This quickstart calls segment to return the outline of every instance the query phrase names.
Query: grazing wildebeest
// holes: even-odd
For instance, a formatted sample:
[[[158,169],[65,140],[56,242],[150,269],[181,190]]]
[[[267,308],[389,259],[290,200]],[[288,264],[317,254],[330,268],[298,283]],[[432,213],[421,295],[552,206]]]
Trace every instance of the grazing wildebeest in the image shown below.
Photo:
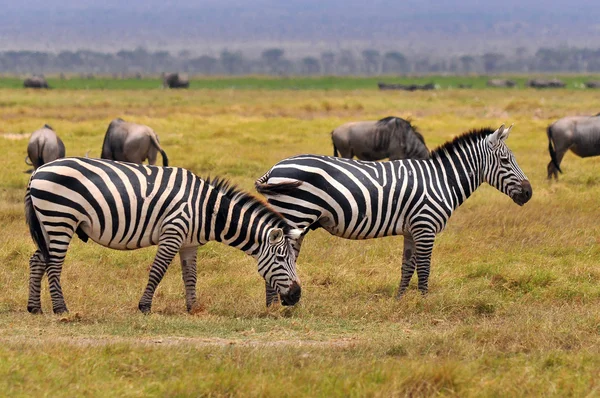
[[[510,88],[516,86],[516,82],[512,80],[504,79],[492,79],[488,80],[487,85],[489,87],[506,87]]]
[[[172,73],[164,73],[164,71],[162,75],[163,79],[163,88],[189,88],[189,80],[186,74]]]
[[[410,158],[417,159],[424,159],[429,158],[429,152],[425,144],[423,137],[410,122],[402,118],[390,116],[377,121],[350,122],[340,126],[331,132],[334,150],[334,156],[339,156],[350,159],[354,156],[361,160],[373,161],[387,158],[394,160]]]
[[[163,160],[163,166],[168,166],[168,159],[166,154],[159,144],[159,140],[154,130],[145,125],[138,124],[127,122],[120,118],[116,118],[110,123],[105,136],[101,156],[102,159],[107,159],[142,164],[147,158],[150,165],[156,164],[157,154],[157,150],[161,153]]]
[[[24,88],[49,88],[48,84],[46,80],[43,76],[34,75],[34,76],[26,78],[23,83]]]
[[[560,165],[564,155],[569,150],[581,157],[588,157],[600,155],[600,114],[593,116],[571,116],[562,118],[547,127],[547,134],[549,142],[549,151],[551,159],[547,167],[548,174],[547,179],[553,178],[558,179],[558,172],[562,172]]]
[[[529,87],[536,88],[563,88],[565,87],[565,83],[558,79],[552,79],[548,80],[544,79],[532,79],[527,82],[527,86]]]
[[[600,81],[589,81],[585,83],[586,88],[592,88],[597,89],[595,88],[600,88]]]
[[[25,159],[26,163],[34,167],[34,170],[44,164],[65,156],[65,148],[64,144],[54,131],[50,125],[46,124],[42,128],[33,132],[30,138],[27,148],[28,155]]]
[[[407,85],[401,84],[391,84],[379,82],[377,87],[381,90],[398,90],[411,91],[424,90],[424,91],[428,90],[432,90],[436,89],[435,83],[427,83],[422,85],[416,84],[411,84]]]

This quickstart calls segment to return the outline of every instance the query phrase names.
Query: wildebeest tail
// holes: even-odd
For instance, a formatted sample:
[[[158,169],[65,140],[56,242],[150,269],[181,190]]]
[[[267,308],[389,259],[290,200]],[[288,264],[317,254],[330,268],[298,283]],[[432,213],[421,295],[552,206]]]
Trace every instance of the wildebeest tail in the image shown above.
[[[552,125],[549,125],[547,129],[547,134],[549,142],[549,151],[552,163],[556,168],[558,171],[562,173],[562,171],[559,166],[554,147],[554,143],[552,135]]]
[[[258,192],[264,195],[278,195],[285,194],[289,193],[293,191],[302,184],[302,181],[295,181],[285,182],[274,184],[268,184],[267,182],[270,176],[270,170],[257,180],[255,182],[255,187]]]
[[[30,234],[36,245],[41,252],[44,260],[47,264],[49,261],[49,252],[48,247],[43,228],[36,215],[32,202],[29,184],[26,191],[25,200],[25,211],[26,221],[29,227]]]
[[[159,143],[158,138],[154,132],[151,133],[153,134],[150,134],[152,142],[157,149],[158,149],[162,156],[163,162],[163,166],[168,166],[168,158],[165,152],[161,147]]]
[[[333,139],[333,135],[335,130],[334,129],[331,133],[333,148],[334,151],[333,154],[334,157],[339,157],[339,154],[337,148]]]

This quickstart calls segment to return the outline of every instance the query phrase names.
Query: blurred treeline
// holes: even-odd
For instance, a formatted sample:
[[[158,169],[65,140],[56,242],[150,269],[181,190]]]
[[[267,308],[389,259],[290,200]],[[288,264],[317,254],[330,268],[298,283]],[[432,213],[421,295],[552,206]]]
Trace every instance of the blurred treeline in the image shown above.
[[[471,74],[551,72],[600,73],[600,49],[576,48],[540,48],[533,53],[522,46],[509,54],[492,52],[482,54],[449,56],[445,58],[439,58],[435,54],[410,56],[398,51],[380,51],[373,49],[324,52],[315,56],[297,57],[281,48],[267,49],[253,58],[238,51],[223,50],[218,56],[203,55],[197,56],[183,50],[175,54],[165,51],[149,51],[143,48],[131,50],[122,50],[116,53],[105,53],[86,50],[58,52],[10,51],[0,52],[0,74],[50,74],[71,73],[122,76],[159,74],[164,71],[186,72],[193,75],[304,75],[308,76],[329,75],[347,76],[352,75],[373,76],[395,74],[426,74],[430,73]]]

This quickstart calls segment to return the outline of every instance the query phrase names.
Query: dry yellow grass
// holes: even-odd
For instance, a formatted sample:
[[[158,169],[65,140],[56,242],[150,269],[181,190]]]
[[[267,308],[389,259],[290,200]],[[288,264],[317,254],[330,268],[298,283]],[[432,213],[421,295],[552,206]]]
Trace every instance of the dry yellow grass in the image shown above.
[[[7,395],[214,396],[422,396],[433,395],[488,396],[594,396],[600,394],[600,268],[600,225],[598,159],[580,159],[568,153],[559,182],[546,182],[547,146],[545,127],[556,118],[571,114],[596,114],[600,108],[600,98],[585,91],[478,90],[411,93],[344,91],[96,91],[24,92],[20,90],[0,90],[0,150],[4,157],[0,174],[0,391]],[[138,314],[137,305],[155,249],[119,253],[74,239],[63,272],[63,289],[71,314],[65,317],[52,316],[46,281],[42,298],[45,315],[32,316],[26,312],[28,260],[34,248],[25,226],[22,201],[28,177],[24,160],[27,138],[17,136],[49,122],[66,143],[68,155],[99,155],[104,132],[110,120],[118,116],[154,127],[173,165],[189,168],[201,176],[214,175],[226,176],[249,191],[255,179],[281,158],[301,153],[332,153],[329,131],[345,121],[378,118],[389,115],[412,117],[431,148],[470,128],[516,123],[508,143],[533,186],[533,199],[522,208],[489,186],[481,187],[457,212],[437,240],[433,255],[429,297],[421,298],[414,287],[400,302],[393,299],[399,280],[402,237],[359,242],[342,240],[319,230],[308,234],[298,263],[304,288],[301,304],[292,309],[264,309],[264,287],[251,257],[215,242],[200,249],[198,293],[203,308],[193,315],[186,315],[180,267],[176,261],[160,285],[150,317]]]

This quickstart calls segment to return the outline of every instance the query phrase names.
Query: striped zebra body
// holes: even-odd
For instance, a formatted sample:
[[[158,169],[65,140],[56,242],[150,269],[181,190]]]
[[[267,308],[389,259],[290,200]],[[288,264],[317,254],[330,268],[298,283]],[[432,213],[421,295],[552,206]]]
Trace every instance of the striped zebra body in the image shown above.
[[[192,309],[196,300],[196,260],[197,248],[209,241],[215,240],[240,249],[257,259],[259,272],[270,288],[277,290],[285,304],[294,304],[300,299],[300,288],[295,269],[295,257],[290,240],[298,236],[298,232],[290,228],[283,218],[259,200],[230,186],[223,180],[206,181],[181,168],[149,166],[105,160],[82,158],[66,158],[45,165],[37,170],[30,179],[25,199],[27,219],[32,236],[38,247],[30,261],[30,295],[28,306],[30,312],[41,312],[40,291],[42,276],[47,272],[54,312],[67,312],[60,285],[60,274],[69,243],[75,233],[84,241],[90,239],[105,247],[122,250],[129,250],[158,245],[158,251],[150,271],[149,282],[139,304],[140,310],[146,313],[150,311],[154,292],[176,253],[180,254],[188,310]]]
[[[288,220],[290,224],[305,231],[294,244],[295,253],[299,254],[303,237],[310,229],[323,228],[334,235],[349,239],[365,239],[396,235],[404,235],[402,275],[397,297],[404,293],[416,268],[419,291],[427,293],[431,256],[435,236],[444,229],[451,215],[483,182],[487,182],[509,196],[521,206],[531,198],[531,186],[517,164],[512,153],[504,143],[510,129],[501,128],[495,131],[488,129],[467,133],[433,151],[430,159],[420,160],[410,159],[386,162],[367,162],[316,155],[302,155],[283,160],[275,165],[255,183],[258,191],[267,197],[269,203]],[[274,297],[273,292],[267,289],[267,297]]]

